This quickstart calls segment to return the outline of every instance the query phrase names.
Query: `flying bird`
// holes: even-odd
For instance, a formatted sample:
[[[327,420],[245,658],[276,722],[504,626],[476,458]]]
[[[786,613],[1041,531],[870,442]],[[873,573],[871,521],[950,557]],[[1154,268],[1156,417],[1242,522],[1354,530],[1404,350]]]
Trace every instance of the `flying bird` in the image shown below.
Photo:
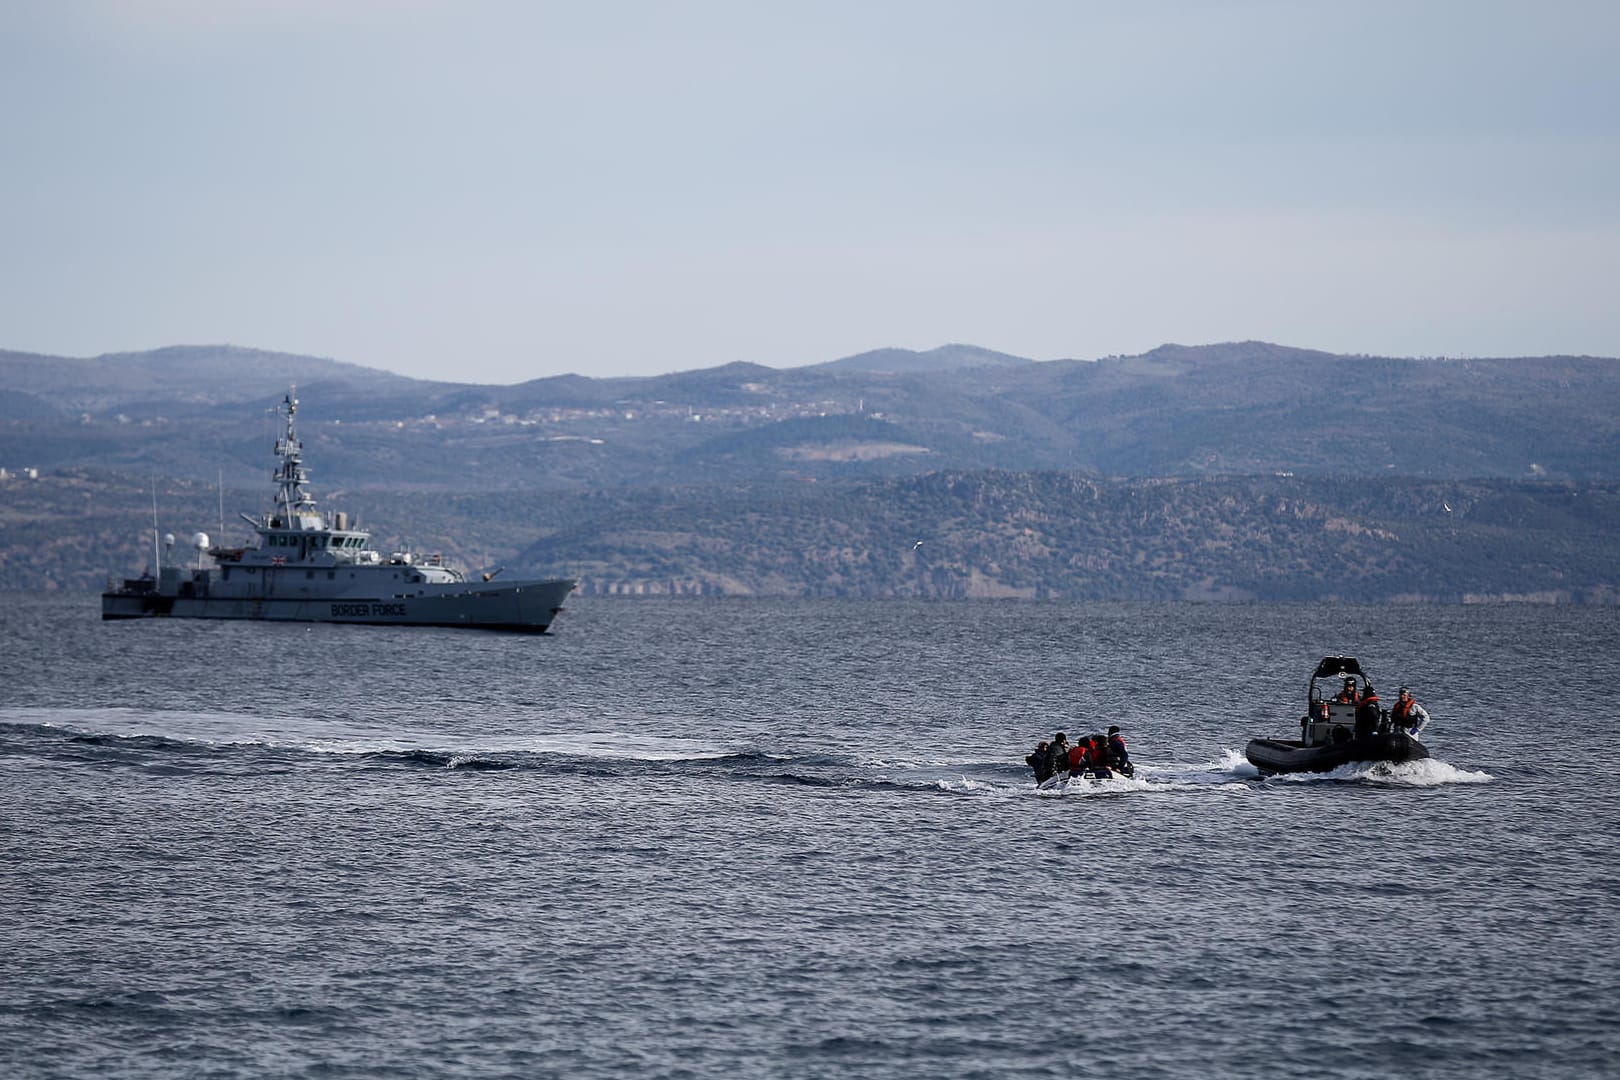
[[[1443,501],[1443,508],[1446,513],[1452,513],[1452,508],[1448,505],[1450,504]]]
[[[918,539],[914,544],[912,551],[918,550],[922,544],[924,540]]]

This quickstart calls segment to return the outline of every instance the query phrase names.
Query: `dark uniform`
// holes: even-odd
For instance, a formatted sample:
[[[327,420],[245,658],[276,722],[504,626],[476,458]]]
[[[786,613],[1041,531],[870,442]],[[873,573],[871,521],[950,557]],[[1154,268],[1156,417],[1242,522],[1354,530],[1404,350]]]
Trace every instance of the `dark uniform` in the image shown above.
[[[1049,744],[1042,740],[1037,746],[1034,752],[1026,756],[1026,763],[1033,769],[1037,785],[1050,778],[1051,774],[1048,758]]]
[[[1047,768],[1048,777],[1067,771],[1069,747],[1065,733],[1060,731],[1055,734],[1054,738],[1048,747]]]
[[[1120,729],[1116,726],[1110,726],[1108,734],[1108,745],[1109,757],[1112,767],[1123,775],[1129,777],[1134,775],[1134,767],[1130,760],[1125,741],[1120,733]]]

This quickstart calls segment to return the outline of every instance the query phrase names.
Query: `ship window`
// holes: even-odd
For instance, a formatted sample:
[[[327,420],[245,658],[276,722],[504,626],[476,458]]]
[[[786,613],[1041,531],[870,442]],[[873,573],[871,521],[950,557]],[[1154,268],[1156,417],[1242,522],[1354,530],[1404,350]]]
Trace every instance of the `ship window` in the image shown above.
[[[313,570],[306,570],[306,579],[313,579],[314,575]]]
[[[328,580],[335,580],[335,571],[328,571],[327,576]]]

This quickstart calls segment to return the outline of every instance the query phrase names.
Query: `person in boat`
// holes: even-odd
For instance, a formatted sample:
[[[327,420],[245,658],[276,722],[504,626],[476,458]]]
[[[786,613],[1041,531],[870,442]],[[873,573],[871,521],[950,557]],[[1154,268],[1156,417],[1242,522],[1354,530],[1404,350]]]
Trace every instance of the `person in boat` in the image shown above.
[[[1069,746],[1065,732],[1058,731],[1048,746],[1047,771],[1048,778],[1068,769]]]
[[[1051,777],[1049,762],[1049,743],[1043,740],[1037,744],[1034,752],[1026,756],[1026,762],[1034,772],[1037,786]]]
[[[1333,700],[1337,703],[1354,705],[1359,704],[1360,698],[1357,692],[1356,684],[1354,678],[1346,678],[1341,691]]]
[[[1397,729],[1405,730],[1414,739],[1430,719],[1425,709],[1415,701],[1408,686],[1401,686],[1397,701],[1390,712],[1390,722]]]
[[[1108,730],[1107,742],[1108,758],[1111,767],[1125,776],[1129,777],[1134,775],[1134,766],[1130,760],[1125,741],[1117,725],[1111,725]]]
[[[1080,736],[1068,751],[1067,768],[1069,777],[1073,778],[1084,773],[1088,769],[1089,751],[1088,739]]]
[[[1372,737],[1378,730],[1381,711],[1377,694],[1372,684],[1367,683],[1357,705],[1354,724],[1355,738],[1364,739]]]
[[[1076,771],[1070,775],[1084,775],[1089,771],[1090,751],[1089,736],[1077,736],[1070,750],[1069,758],[1072,768]]]
[[[1094,734],[1084,739],[1085,755],[1085,765],[1092,777],[1099,779],[1111,778],[1112,774],[1108,762],[1108,749],[1106,737],[1101,734]]]

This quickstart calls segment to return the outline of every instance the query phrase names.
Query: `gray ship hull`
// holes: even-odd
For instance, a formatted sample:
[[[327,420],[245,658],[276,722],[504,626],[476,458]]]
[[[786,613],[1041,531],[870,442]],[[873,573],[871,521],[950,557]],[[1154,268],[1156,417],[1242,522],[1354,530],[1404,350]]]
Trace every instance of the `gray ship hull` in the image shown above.
[[[545,633],[576,584],[572,579],[511,582],[498,586],[456,585],[437,591],[426,589],[413,595],[382,598],[348,596],[319,598],[227,597],[196,595],[166,595],[158,590],[116,589],[102,594],[102,620],[158,618],[226,619],[415,626],[442,626]]]
[[[252,526],[257,542],[238,546],[210,542],[206,533],[195,533],[196,564],[187,568],[173,560],[174,535],[164,535],[160,554],[154,493],[154,554],[158,572],[112,584],[102,595],[102,620],[173,618],[460,627],[545,633],[577,583],[571,579],[493,581],[503,567],[472,578],[434,554],[419,559],[407,550],[386,555],[370,547],[370,531],[351,526],[347,513],[322,514],[306,487],[307,474],[294,421],[298,404],[289,391],[278,410],[286,426],[274,449],[277,456],[275,510],[258,516],[240,515]]]

